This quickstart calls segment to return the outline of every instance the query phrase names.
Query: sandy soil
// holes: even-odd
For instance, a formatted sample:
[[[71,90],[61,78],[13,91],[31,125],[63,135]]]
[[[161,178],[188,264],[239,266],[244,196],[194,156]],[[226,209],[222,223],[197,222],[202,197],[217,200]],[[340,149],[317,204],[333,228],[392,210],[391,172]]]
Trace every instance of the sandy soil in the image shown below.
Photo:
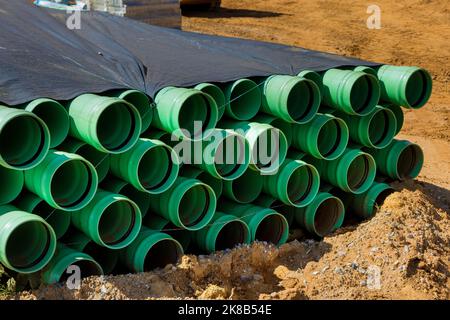
[[[10,297],[25,299],[143,299],[164,298],[237,299],[241,298],[264,299],[394,299],[449,299],[450,226],[448,218],[450,210],[450,40],[450,2],[443,0],[417,0],[377,1],[382,13],[381,30],[368,30],[366,24],[368,3],[364,1],[250,0],[222,0],[223,8],[217,13],[191,13],[183,18],[183,30],[283,43],[386,63],[423,66],[432,73],[434,81],[433,95],[429,103],[420,110],[406,112],[405,125],[399,137],[419,143],[425,151],[426,161],[422,172],[417,180],[397,185],[400,191],[389,196],[374,219],[355,225],[349,225],[319,242],[308,239],[296,240],[277,248],[262,242],[209,256],[184,256],[180,264],[149,273],[85,279],[80,290],[70,290],[52,286]]]

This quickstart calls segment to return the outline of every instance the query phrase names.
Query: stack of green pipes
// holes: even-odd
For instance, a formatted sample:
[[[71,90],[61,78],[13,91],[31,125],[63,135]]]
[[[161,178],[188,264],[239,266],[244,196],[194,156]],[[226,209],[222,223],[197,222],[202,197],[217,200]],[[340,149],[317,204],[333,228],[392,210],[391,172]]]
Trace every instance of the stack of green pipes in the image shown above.
[[[138,90],[118,90],[97,94],[83,94],[70,101],[56,101],[44,97],[19,106],[0,106],[0,263],[9,271],[35,278],[45,284],[61,282],[68,278],[67,268],[72,265],[79,266],[82,276],[146,271],[178,261],[184,252],[210,253],[259,240],[279,245],[287,241],[290,228],[301,228],[312,237],[321,238],[341,227],[345,215],[365,219],[374,215],[378,206],[392,190],[389,181],[416,178],[424,161],[420,146],[407,141],[394,139],[404,123],[402,108],[420,109],[430,97],[432,82],[429,73],[421,68],[384,65],[375,68],[363,67],[339,68],[318,72],[306,70],[295,76],[281,75],[239,80],[227,83],[202,83],[192,88],[166,87],[158,92],[154,101]],[[171,135],[200,146],[187,157],[209,157],[208,161],[182,163]],[[264,156],[255,151],[262,145],[275,151]],[[206,139],[205,132],[214,135],[215,139]],[[220,160],[219,153],[227,157],[225,162]],[[202,121],[198,128],[194,121]]]

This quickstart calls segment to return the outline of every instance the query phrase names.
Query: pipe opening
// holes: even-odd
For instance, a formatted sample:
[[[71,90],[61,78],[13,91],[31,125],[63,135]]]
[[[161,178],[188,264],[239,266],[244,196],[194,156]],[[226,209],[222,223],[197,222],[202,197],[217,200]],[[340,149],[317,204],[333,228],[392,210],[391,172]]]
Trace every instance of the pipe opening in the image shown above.
[[[332,158],[337,154],[341,153],[343,148],[345,148],[344,141],[342,137],[342,128],[339,120],[335,119],[330,119],[321,127],[318,135],[317,142],[317,147],[319,151],[323,158]]]
[[[23,187],[24,183],[23,173],[20,171],[7,169],[0,165],[0,204],[5,204],[10,202],[14,200],[20,193]]]
[[[181,246],[180,248],[179,244],[171,239],[163,239],[158,242],[151,247],[147,253],[144,262],[144,272],[152,270],[156,268],[163,268],[169,264],[176,264],[181,257],[182,253]]]
[[[419,146],[412,144],[405,147],[401,152],[398,159],[397,164],[397,172],[399,179],[409,179],[417,177],[422,167],[423,163],[423,153]]]
[[[89,241],[83,250],[83,252],[91,256],[102,268],[105,274],[109,273],[113,270],[117,263],[118,259],[116,252],[106,248],[99,245],[93,241]]]
[[[373,116],[370,120],[368,130],[369,139],[373,145],[379,148],[386,146],[391,142],[395,134],[395,129],[394,131],[395,123],[395,118],[393,114],[386,110],[378,110]]]
[[[13,167],[20,168],[26,168],[44,156],[45,156],[45,148],[48,147],[48,138],[41,123],[34,116],[22,115],[10,120],[2,129],[0,135],[0,152],[1,156],[6,163]]]
[[[217,173],[223,178],[229,179],[233,179],[241,175],[245,171],[247,166],[246,155],[245,141],[243,137],[233,136],[227,136],[220,142],[216,150],[214,157],[214,163]]]
[[[335,198],[327,198],[319,205],[314,216],[314,228],[318,236],[323,237],[332,231],[340,215],[343,214],[343,209],[341,203]]]
[[[229,99],[229,103],[231,111],[238,120],[248,120],[254,117],[258,112],[260,108],[261,104],[261,94],[260,90],[257,85],[253,81],[246,79],[242,79],[242,80],[235,82],[232,88],[231,93]]]
[[[370,75],[364,74],[357,78],[351,87],[350,96],[350,103],[354,111],[360,114],[366,114],[370,112],[375,106],[378,101],[379,96],[375,93],[379,91],[376,89],[379,85],[376,78]]]
[[[230,221],[223,225],[216,238],[215,243],[215,250],[218,251],[235,248],[234,247],[239,244],[244,243],[248,235],[248,229],[246,225],[242,222],[238,220]]]
[[[196,94],[188,97],[184,102],[181,107],[179,111],[178,122],[181,129],[187,130],[189,134],[191,139],[197,137],[208,128],[211,126],[210,113],[211,113],[210,106],[208,100],[204,98],[203,94]],[[194,122],[200,122],[201,126],[196,127]]]
[[[208,189],[201,185],[194,185],[185,192],[182,197],[178,208],[179,218],[182,224],[187,227],[191,227],[201,222],[208,213],[210,206],[211,201],[210,196]]]
[[[261,170],[275,169],[278,168],[280,164],[284,161],[288,148],[286,139],[283,134],[279,129],[271,128],[264,131],[258,135],[256,142],[256,147],[253,151],[253,159],[257,159],[256,160],[255,166]]]
[[[61,210],[57,210],[49,205],[44,201],[40,201],[38,205],[33,209],[33,213],[38,215],[42,217],[53,229],[55,233],[57,239],[61,238],[65,234],[69,228],[71,219],[70,217],[70,213],[65,212]]]
[[[407,80],[405,91],[405,95],[407,102],[411,108],[418,108],[422,106],[426,103],[429,98],[431,90],[431,80],[428,74],[423,70],[419,69],[414,71]]]
[[[98,276],[103,275],[103,271],[99,268],[98,264],[92,261],[88,260],[78,260],[76,261],[75,261],[66,268],[62,274],[58,282],[62,283],[66,283],[68,279],[72,274],[73,273],[67,273],[66,271],[69,266],[75,266],[79,267],[80,273],[80,277],[82,278],[86,278],[92,276]]]
[[[249,168],[242,176],[232,181],[232,192],[234,197],[238,202],[243,203],[248,203],[252,202],[257,199],[257,197],[261,194],[263,185],[261,176],[257,172],[251,171]]]
[[[48,253],[51,242],[51,235],[48,227],[41,222],[37,221],[27,221],[22,224],[13,230],[8,238],[5,251],[10,265],[17,269],[28,269],[42,262]]]
[[[287,102],[287,110],[291,118],[296,121],[304,121],[311,118],[315,114],[317,110],[316,106],[320,105],[317,100],[317,94],[311,84],[307,81],[300,81],[295,84],[290,91],[288,95]]]
[[[122,96],[122,100],[123,99],[131,104],[136,108],[140,115],[143,123],[142,127],[142,131],[148,128],[151,122],[153,115],[153,111],[151,108],[149,99],[144,93],[137,91],[129,90],[126,95]]]
[[[140,184],[147,190],[151,191],[162,187],[166,184],[171,182],[169,180],[171,177],[174,169],[171,157],[170,151],[165,147],[157,146],[146,151],[145,153],[139,162],[138,169],[138,175]]]
[[[355,191],[359,189],[364,185],[368,178],[370,167],[370,165],[366,155],[364,154],[360,154],[354,158],[348,168],[347,175],[347,183],[350,190]]]
[[[98,226],[98,230],[100,238],[106,245],[119,245],[128,239],[135,226],[137,213],[134,207],[127,201],[117,201],[110,204],[104,211],[101,216]]]
[[[255,234],[255,240],[263,241],[268,242],[278,245],[282,239],[284,234],[287,230],[286,229],[285,221],[280,215],[276,214],[270,214],[265,217],[258,225]]]
[[[287,187],[287,193],[289,201],[294,204],[298,204],[302,203],[305,199],[309,197],[312,191],[314,180],[314,176],[312,170],[309,166],[304,165],[295,169],[290,176],[288,180]]]

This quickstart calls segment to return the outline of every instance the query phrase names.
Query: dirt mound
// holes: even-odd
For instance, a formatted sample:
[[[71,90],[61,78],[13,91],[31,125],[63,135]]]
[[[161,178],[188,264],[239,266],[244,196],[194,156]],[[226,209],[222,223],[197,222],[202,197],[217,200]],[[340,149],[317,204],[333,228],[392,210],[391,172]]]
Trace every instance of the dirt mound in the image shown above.
[[[20,293],[14,298],[27,299],[143,299],[166,298],[235,299],[369,299],[373,298],[392,299],[449,299],[449,244],[450,226],[448,222],[448,210],[428,197],[419,184],[411,182],[407,185],[399,185],[407,188],[388,197],[377,215],[372,219],[357,225],[346,226],[322,241],[307,239],[300,241],[295,240],[278,248],[264,243],[256,243],[207,256],[184,256],[179,265],[147,273],[115,276],[93,277],[83,280],[81,290],[70,290],[64,287],[50,286],[33,291]]]

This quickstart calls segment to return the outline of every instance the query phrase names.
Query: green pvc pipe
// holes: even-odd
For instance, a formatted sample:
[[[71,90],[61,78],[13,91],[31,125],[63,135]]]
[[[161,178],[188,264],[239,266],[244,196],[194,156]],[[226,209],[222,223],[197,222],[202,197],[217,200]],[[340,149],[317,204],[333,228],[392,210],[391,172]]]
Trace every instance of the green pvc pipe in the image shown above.
[[[18,197],[23,188],[24,184],[24,176],[22,171],[9,169],[4,167],[0,165],[0,205],[6,204],[12,201]]]
[[[253,170],[247,169],[245,173],[237,179],[230,181],[223,181],[223,196],[238,203],[249,203],[254,201],[261,194],[263,187],[264,180],[262,175],[258,172]]]
[[[167,234],[143,227],[137,238],[127,247],[120,252],[120,261],[131,271],[136,273],[149,271],[158,268],[162,268],[169,264],[176,264],[180,259],[183,254],[183,248],[177,241]]]
[[[365,66],[357,66],[353,68],[353,71],[362,72],[372,75],[376,77],[377,77],[377,73],[375,69],[371,67]]]
[[[110,176],[106,180],[102,182],[101,187],[102,189],[113,193],[120,194],[127,197],[138,205],[142,218],[146,215],[150,205],[150,199],[149,195],[145,192],[140,191],[130,184],[125,181]]]
[[[376,77],[367,73],[359,71],[333,69],[329,69],[321,75],[324,88],[324,92],[323,103],[327,106],[334,108],[351,115],[365,115],[370,113],[376,106],[380,98],[380,85]]]
[[[381,100],[412,109],[418,109],[425,105],[431,96],[432,88],[432,79],[429,73],[424,69],[418,67],[400,66],[384,65],[378,68],[377,73],[381,86]]]
[[[302,207],[307,205],[312,202],[319,189],[320,181],[320,177],[318,171],[311,165],[299,160],[286,159],[282,164],[277,172],[273,175],[262,176],[263,178],[263,191],[268,194],[278,199],[289,206]]]
[[[60,146],[59,144],[58,150],[64,151],[70,153],[75,153],[81,156],[91,163],[94,166],[97,173],[99,183],[105,179],[109,171],[110,167],[110,154],[102,152],[88,144],[76,139],[72,139],[68,138]]]
[[[238,120],[242,120],[244,121],[249,120],[255,116],[259,112],[262,101],[262,95],[259,86],[252,80],[243,78],[224,85],[224,92],[226,101],[225,108],[225,114],[229,117]]]
[[[155,129],[152,126],[151,128],[142,134],[141,133],[141,138],[151,139],[155,140],[159,140],[163,142],[173,148],[177,143],[181,141],[177,136],[172,137],[172,134],[168,132]],[[174,138],[174,140],[171,139]]]
[[[251,239],[249,227],[242,221],[235,216],[222,213],[223,212],[216,212],[211,222],[211,224],[200,230],[194,233],[193,238],[198,247],[202,250],[208,253],[212,253],[216,251],[220,251],[233,248],[239,244],[249,244]]]
[[[151,195],[150,208],[153,212],[172,222],[175,226],[192,231],[198,230],[206,226],[213,217],[216,207],[216,197],[212,188],[208,185],[196,179],[182,177],[178,177],[173,185],[166,191],[158,195]]]
[[[326,192],[319,192],[313,201],[308,206],[300,208],[291,208],[295,213],[295,219],[298,224],[314,236],[321,238],[332,232],[341,226],[344,219],[345,211],[344,205],[340,199]]]
[[[250,168],[260,172],[263,174],[271,174],[275,172],[286,157],[288,146],[287,140],[283,132],[269,124],[253,122],[239,121],[222,120],[220,124],[223,127],[231,129],[242,135],[244,135],[249,143],[251,152]]]
[[[51,226],[43,219],[39,216],[20,210],[13,206],[9,205],[0,206],[0,262],[7,268],[20,273],[32,273],[41,270],[50,260],[55,252],[56,242],[56,236]]]
[[[46,98],[40,98],[32,101],[25,105],[24,109],[31,112],[43,120],[45,124],[46,124],[50,134],[50,143],[49,147],[54,148],[61,144],[66,138],[68,136],[70,124],[69,117],[68,113],[64,106],[58,102],[54,100]]]
[[[292,207],[281,202],[281,201],[266,194],[262,194],[252,203],[254,204],[261,207],[273,209],[280,213],[281,214],[285,217],[287,221],[289,226],[293,226],[292,225],[294,221],[294,213],[291,209]]]
[[[14,205],[22,210],[35,214],[43,218],[53,229],[55,233],[57,239],[59,239],[66,233],[69,228],[71,220],[70,213],[60,210],[56,209],[52,207],[45,201],[39,197],[32,193],[28,192],[24,192],[14,201]]]
[[[304,78],[312,81],[316,84],[319,89],[322,98],[324,94],[324,88],[322,83],[322,79],[319,73],[316,72],[311,70],[304,70],[300,72],[299,72],[297,76],[301,78]]]
[[[213,190],[217,199],[221,196],[223,189],[223,181],[210,175],[210,174],[198,168],[190,166],[183,166],[180,170],[180,176],[197,179],[210,186]]]
[[[278,118],[275,116],[264,113],[258,113],[252,120],[258,123],[265,123],[271,125],[276,128],[282,131],[285,136],[287,143],[288,146],[290,146],[292,142],[293,131],[293,127],[292,123],[286,122],[285,120]]]
[[[386,183],[380,183],[374,182],[370,188],[365,192],[361,194],[356,195],[352,195],[348,207],[348,212],[353,214],[363,219],[367,219],[375,215],[378,210],[378,207],[382,205],[387,196],[389,196],[395,190]]]
[[[118,262],[119,258],[119,250],[115,250],[109,249],[99,245],[93,241],[83,233],[79,232],[74,232],[69,236],[65,238],[65,245],[79,252],[82,252],[92,257],[101,267],[105,275],[106,274],[111,274]]]
[[[209,83],[201,83],[197,85],[194,88],[203,92],[210,95],[214,100],[215,101],[218,108],[218,119],[219,121],[222,117],[225,111],[225,105],[226,103],[225,96],[222,90],[217,86],[213,84]]]
[[[68,105],[68,109],[71,123],[69,134],[73,137],[83,141],[89,144],[102,152],[116,154],[129,150],[136,142],[141,131],[141,118],[137,109],[131,104],[122,99],[114,97],[105,97],[92,94],[83,94],[71,101]]]
[[[405,140],[398,140],[394,139],[387,147],[378,150],[368,148],[364,150],[372,155],[376,162],[378,171],[383,174],[393,179],[403,180],[416,178],[419,174],[424,162],[424,155],[422,150],[419,145]]]
[[[75,274],[67,269],[71,266],[77,266],[79,269],[81,278],[85,278],[91,276],[98,276],[104,274],[101,267],[92,257],[85,253],[79,252],[60,243],[58,243],[55,254],[51,260],[42,271],[41,276],[42,282],[45,284],[49,284],[62,283],[66,282],[71,275]]]
[[[293,125],[293,131],[292,146],[309,154],[316,158],[326,160],[333,160],[341,156],[347,146],[349,138],[349,130],[345,122],[341,119],[328,114],[317,114],[308,124],[299,124]]]
[[[350,136],[352,140],[364,146],[380,149],[390,144],[397,131],[396,117],[394,113],[390,110],[381,106],[377,106],[370,114],[363,116],[354,116],[343,113],[336,113],[335,115],[344,120],[348,127]]]
[[[401,130],[403,126],[404,122],[404,115],[401,107],[397,105],[386,103],[381,106],[392,111],[395,117],[396,121],[396,128],[395,135],[397,135]]]
[[[125,247],[131,243],[136,237],[142,225],[142,217],[138,206],[128,198],[121,195],[98,189],[98,190],[91,202],[81,210],[72,213],[72,224],[80,230],[84,232],[88,237],[101,246],[111,249],[120,249]]]
[[[179,137],[194,140],[201,140],[206,132],[210,129],[214,128],[217,122],[218,116],[218,108],[216,103],[210,95],[195,89],[191,89],[170,87],[166,87],[158,92],[155,98],[156,106],[152,125],[162,130],[172,133]]]
[[[251,236],[251,241],[263,241],[272,243],[276,245],[280,245],[286,242],[289,234],[289,226],[285,217],[273,209],[260,207],[250,204],[240,204],[229,201],[221,201],[219,205],[220,211],[226,214],[230,214],[235,216],[242,220],[249,228]]]
[[[136,108],[140,115],[141,121],[142,121],[141,132],[143,132],[149,128],[153,118],[153,107],[151,106],[151,102],[148,96],[144,92],[132,89],[126,90],[114,90],[105,94],[109,96],[116,97],[124,100],[131,104]]]
[[[148,228],[154,230],[163,232],[169,235],[179,242],[185,253],[188,248],[191,242],[191,236],[192,232],[184,229],[179,228],[169,221],[155,214],[147,214],[143,220],[143,225]]]
[[[96,171],[92,164],[79,155],[60,151],[50,150],[44,160],[35,168],[25,171],[25,185],[28,190],[34,193],[46,201],[52,207],[66,211],[73,211],[78,210],[86,206],[94,196],[97,189],[98,179]]]
[[[337,187],[346,192],[357,194],[365,192],[371,185],[375,179],[376,171],[376,164],[374,158],[369,154],[360,150],[356,149],[347,148],[343,154],[337,159],[329,161],[319,160],[312,157],[304,157],[305,161],[314,165],[319,172],[321,178],[325,181]]]
[[[45,157],[49,149],[50,141],[50,134],[46,124],[37,116],[31,112],[3,106],[0,105],[0,165],[7,168],[18,170],[25,170],[30,169],[38,165]]]
[[[111,163],[110,167],[111,173],[133,185],[138,190],[152,194],[159,194],[167,190],[174,182],[178,175],[179,167],[176,153],[172,148],[160,141],[140,138],[135,145],[129,150],[123,153],[111,156]]]
[[[314,82],[305,78],[296,77],[287,75],[275,75],[267,78],[264,82],[262,93],[262,111],[278,117],[290,123],[305,123],[311,120],[318,111],[321,100],[320,90]]]
[[[233,180],[239,178],[248,168],[250,161],[250,147],[245,137],[231,130],[218,129],[214,129],[207,139],[202,142],[201,149],[202,161],[196,165],[195,161],[195,148],[191,154],[191,163],[199,168],[204,170],[216,178],[224,180]]]

